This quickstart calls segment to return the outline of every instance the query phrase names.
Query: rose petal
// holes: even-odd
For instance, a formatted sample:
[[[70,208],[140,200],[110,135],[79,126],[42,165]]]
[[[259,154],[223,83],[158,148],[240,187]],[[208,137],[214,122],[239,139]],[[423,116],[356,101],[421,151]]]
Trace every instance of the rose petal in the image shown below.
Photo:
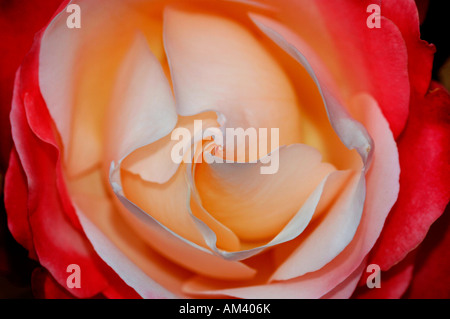
[[[381,271],[380,276],[380,288],[375,288],[369,289],[366,285],[366,276],[363,276],[364,279],[363,284],[365,286],[359,288],[353,296],[354,298],[363,299],[398,299],[402,297],[409,285],[412,277],[415,258],[416,257],[415,253],[411,253],[408,257],[403,260],[398,264],[388,271],[386,272]],[[369,272],[364,275],[370,274]]]
[[[150,182],[154,182],[162,184],[167,182],[175,173],[180,165],[173,161],[171,154],[173,147],[179,143],[187,143],[183,146],[187,148],[191,146],[192,140],[184,141],[173,140],[171,133],[157,141],[136,150],[124,159],[121,167],[131,173],[138,175],[144,180]],[[194,120],[202,120],[202,126],[204,130],[210,127],[218,127],[217,116],[214,112],[206,112],[190,117],[185,117],[179,116],[177,125],[174,130],[180,128],[184,128],[188,129],[192,137],[199,132],[194,133]]]
[[[137,149],[160,139],[172,131],[177,122],[177,115],[175,109],[175,104],[169,83],[160,64],[149,48],[146,39],[142,34],[138,34],[135,39],[121,65],[118,73],[111,105],[108,112],[106,139],[107,146],[106,153],[106,162],[113,160],[119,163],[129,154]]]
[[[415,1],[411,0],[390,0],[382,2],[382,15],[393,21],[400,31],[407,48],[409,81],[412,89],[422,95],[426,94],[430,84],[433,59],[434,54],[436,50],[433,44],[428,44],[427,42],[420,39],[419,18]]]
[[[8,227],[15,240],[28,250],[29,256],[30,258],[37,259],[36,253],[33,244],[33,240],[28,218],[27,197],[28,199],[27,179],[16,150],[14,147],[11,152],[10,160],[8,170],[5,177],[5,189],[4,193],[5,197],[4,201],[6,211],[15,213],[8,214]]]
[[[324,299],[347,299],[351,297],[357,285],[360,278],[366,267],[367,257],[356,270],[348,277],[342,282],[325,295],[320,298]]]
[[[0,36],[1,40],[0,45],[0,83],[0,138],[2,142],[2,146],[0,150],[0,168],[4,172],[8,166],[9,157],[12,145],[9,115],[11,109],[12,95],[14,84],[15,74],[26,53],[30,50],[36,32],[44,26],[63,0],[50,0],[43,3],[37,0],[31,0],[29,1],[12,1],[2,3],[2,13],[0,16]]]
[[[328,74],[325,70],[324,65],[318,58],[309,45],[291,31],[284,26],[273,20],[255,15],[250,16],[255,23],[267,36],[284,50],[306,69],[318,87],[324,101],[328,116],[331,124],[343,143],[350,149],[356,149],[366,165],[370,163],[370,158],[372,146],[372,142],[371,138],[364,127],[357,121],[352,118],[341,99],[336,88]]]
[[[345,2],[332,0],[330,1],[318,1],[316,4],[334,47],[334,53],[337,58],[339,68],[337,72],[345,74],[342,81],[347,87],[342,86],[342,90],[351,90],[350,95],[363,91],[371,94],[376,98],[384,115],[390,124],[395,138],[399,135],[404,127],[408,116],[410,89],[408,78],[408,66],[411,62],[408,56],[403,36],[397,26],[385,16],[387,6],[398,6],[398,10],[402,11],[394,15],[410,20],[412,16],[403,11],[404,7],[393,1],[386,1],[387,5],[382,1],[369,1]],[[367,12],[368,4],[375,4],[380,6],[381,10],[380,28],[369,28],[366,22],[372,12]],[[294,9],[290,3],[291,11]]]
[[[78,29],[69,29],[66,24],[67,14],[64,9],[53,20],[45,30],[40,55],[39,83],[50,113],[61,136],[62,143],[65,149],[64,156],[67,171],[70,177],[101,163],[104,153],[104,136],[109,104],[112,98],[111,94],[119,65],[135,39],[137,29],[151,33],[148,42],[155,54],[162,50],[161,23],[150,14],[146,16],[140,14],[127,2],[113,0],[109,2],[107,9],[89,1],[71,1],[79,5],[82,11],[82,27]],[[156,82],[160,85],[165,82]],[[143,120],[148,120],[144,115]]]
[[[371,257],[370,262],[379,264],[382,270],[388,269],[402,259],[423,240],[430,226],[443,212],[450,199],[450,171],[447,166],[450,161],[450,154],[447,149],[450,138],[449,114],[450,96],[441,86],[433,83],[428,94],[424,97],[413,95],[409,121],[406,128],[398,142],[401,172],[400,179],[401,188],[398,199],[388,219],[385,227]]]
[[[171,71],[178,113],[185,116],[197,114],[211,109],[223,113],[230,127],[273,127],[280,128],[280,145],[300,142],[300,116],[295,94],[291,83],[281,67],[254,35],[243,26],[232,20],[216,15],[199,12],[194,13],[188,10],[169,6],[164,11],[164,43]]]
[[[207,276],[230,279],[239,279],[250,278],[255,274],[255,270],[242,263],[225,260],[215,255],[209,250],[198,245],[182,237],[165,226],[144,211],[124,196],[123,190],[121,184],[120,170],[112,165],[110,175],[111,184],[116,195],[123,205],[121,211],[122,215],[146,242],[159,252],[171,260],[182,265],[190,270],[201,273]],[[197,228],[204,227],[208,227],[202,222],[191,215]],[[190,191],[185,195],[185,199],[186,210],[189,206],[190,198]],[[188,210],[188,214],[192,213]]]
[[[432,225],[427,236],[418,249],[417,254],[412,281],[407,294],[407,298],[418,299],[450,299],[450,276],[448,272],[450,268],[450,256],[448,253],[448,247],[450,247],[450,206],[449,205],[443,215]]]
[[[336,258],[319,270],[309,273],[297,278],[281,282],[273,282],[268,284],[234,288],[232,282],[225,285],[212,282],[206,282],[195,279],[190,281],[183,286],[183,291],[199,296],[222,295],[243,298],[318,298],[330,291],[351,275],[363,261],[375,242],[383,226],[386,217],[395,201],[396,195],[395,187],[398,189],[399,166],[396,157],[396,146],[387,122],[376,105],[369,99],[364,109],[367,110],[366,119],[371,119],[367,123],[367,127],[377,146],[367,178],[367,189],[373,190],[367,193],[364,209],[360,224],[352,241]],[[354,101],[364,102],[367,96],[360,96]],[[378,198],[386,199],[380,202]]]
[[[300,237],[300,241],[297,247],[275,272],[272,276],[270,280],[285,280],[298,277],[321,268],[337,256],[351,241],[359,225],[362,210],[365,187],[361,186],[364,181],[363,175],[357,174],[352,179],[326,213],[326,215],[315,224],[311,224],[307,231]]]
[[[45,268],[38,267],[33,270],[31,279],[33,294],[35,298],[42,299],[74,299],[75,297],[71,294],[58,283]]]
[[[205,246],[202,235],[191,218],[187,207],[187,200],[189,193],[185,177],[185,166],[181,165],[177,172],[167,183],[163,184],[152,183],[143,181],[139,176],[134,175],[124,172],[121,175],[123,191],[126,198],[138,207],[150,215],[161,224],[185,239],[201,246]]]
[[[121,278],[117,276],[117,280],[113,282],[111,280],[110,283],[111,283],[108,289],[104,290],[103,293],[104,296],[109,299],[142,299],[142,297],[132,288],[126,284],[124,282]]]
[[[195,170],[196,185],[204,208],[214,217],[229,228],[243,240],[254,241],[261,241],[273,238],[279,233],[298,211],[309,196],[322,180],[335,169],[331,164],[322,163],[320,153],[311,147],[301,144],[294,144],[271,154],[271,165],[278,165],[274,174],[264,175],[260,173],[261,168],[270,164],[254,163],[229,163],[197,164]],[[274,156],[279,156],[279,162],[274,164]],[[280,202],[284,204],[280,208]]]
[[[176,291],[177,282],[177,277],[166,273],[170,268],[145,246],[139,243],[132,231],[120,226],[121,219],[115,216],[118,214],[111,208],[111,204],[106,200],[85,194],[80,198],[75,198],[76,202],[81,203],[80,209],[77,209],[77,214],[89,240],[100,257],[131,287],[143,298],[173,298],[176,296],[169,290]],[[157,278],[157,283],[151,278]],[[185,274],[180,272],[181,276]]]
[[[55,139],[51,140],[53,133],[51,125],[51,121],[41,97],[35,86],[37,82],[37,54],[39,47],[39,42],[35,42],[31,53],[25,61],[23,67],[27,72],[22,71],[18,73],[18,77],[11,115],[12,121],[12,134],[15,146],[27,178],[28,192],[29,196],[27,202],[30,227],[33,232],[33,243],[40,263],[50,271],[60,285],[65,286],[67,276],[66,269],[69,264],[77,263],[85,272],[82,282],[82,288],[72,292],[79,297],[89,297],[98,293],[108,284],[103,273],[104,267],[78,227],[78,223],[72,223],[73,213],[67,203],[64,186],[61,173],[57,168],[59,163],[59,154],[55,146]],[[7,192],[10,187],[4,187]],[[59,255],[56,260],[53,255]],[[7,213],[13,214],[14,210]]]

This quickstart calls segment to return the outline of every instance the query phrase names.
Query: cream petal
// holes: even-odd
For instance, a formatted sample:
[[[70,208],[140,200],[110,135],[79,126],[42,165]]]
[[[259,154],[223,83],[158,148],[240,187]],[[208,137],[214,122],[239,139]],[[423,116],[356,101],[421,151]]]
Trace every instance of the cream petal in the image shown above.
[[[197,114],[207,110],[216,110],[224,114],[230,127],[280,128],[280,145],[300,142],[300,114],[294,89],[289,79],[281,67],[268,51],[247,28],[232,20],[216,15],[190,11],[179,7],[169,6],[165,8],[163,33],[165,49],[168,58],[177,105],[178,113],[185,116]]]
[[[65,168],[69,176],[74,176],[92,168],[102,162],[104,152],[104,131],[106,116],[118,68],[134,38],[137,29],[144,29],[153,35],[147,41],[154,52],[162,51],[162,22],[148,15],[145,17],[134,10],[128,1],[110,0],[107,6],[100,6],[92,1],[78,0],[69,2],[80,5],[82,12],[82,29],[69,29],[66,24],[67,14],[64,9],[56,16],[45,30],[42,38],[39,59],[39,82],[42,94],[60,135],[62,144]]]
[[[106,162],[116,161],[120,163],[125,157],[135,150],[158,140],[170,133],[177,123],[177,115],[170,85],[159,62],[151,51],[143,34],[138,33],[118,72],[112,102],[108,111],[106,138]]]
[[[305,278],[303,286],[298,284],[293,280],[281,283],[275,283],[268,285],[262,285],[258,284],[252,285],[245,285],[245,283],[237,283],[242,286],[238,288],[227,288],[231,283],[207,280],[200,276],[196,276],[189,279],[183,284],[183,292],[191,296],[202,298],[214,296],[229,296],[239,298],[264,299],[310,299],[320,297],[317,293],[319,285],[314,285],[317,278],[307,275],[310,278]],[[346,278],[343,282],[336,286],[327,294],[321,297],[337,299],[350,297],[359,281],[361,275],[365,268],[365,262],[362,262],[353,272],[350,276]],[[330,288],[330,283],[325,280],[323,284]]]

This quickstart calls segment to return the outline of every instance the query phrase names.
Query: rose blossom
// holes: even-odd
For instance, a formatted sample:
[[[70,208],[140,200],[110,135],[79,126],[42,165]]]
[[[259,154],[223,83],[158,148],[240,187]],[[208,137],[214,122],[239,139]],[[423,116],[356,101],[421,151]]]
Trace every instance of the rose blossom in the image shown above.
[[[377,264],[385,271],[399,266],[396,280],[381,282],[385,297],[400,297],[410,282],[415,247],[420,244],[432,223],[441,215],[448,202],[448,93],[436,83],[429,83],[434,48],[419,39],[417,11],[412,1],[382,1],[380,28],[368,28],[366,7],[374,1],[279,1],[275,3],[260,1],[116,1],[105,4],[89,1],[70,1],[81,8],[81,28],[68,28],[65,1],[48,24],[38,35],[16,75],[11,113],[12,150],[5,185],[5,201],[11,233],[52,276],[57,283],[78,297],[90,297],[102,292],[106,297],[153,297],[350,298],[358,284],[365,285],[366,265]],[[280,128],[280,148],[270,150],[279,154],[279,171],[272,175],[260,175],[261,164],[174,163],[170,158],[170,133],[177,128],[188,128],[196,118],[213,128]],[[67,265],[78,264],[82,273],[81,288],[67,288]],[[205,153],[210,151],[201,139],[192,142]]]

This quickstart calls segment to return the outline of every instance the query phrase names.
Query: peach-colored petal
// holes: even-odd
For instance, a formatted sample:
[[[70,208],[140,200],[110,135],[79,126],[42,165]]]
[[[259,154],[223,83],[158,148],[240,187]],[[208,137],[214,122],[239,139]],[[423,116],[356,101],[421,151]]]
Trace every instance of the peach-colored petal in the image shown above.
[[[364,175],[360,175],[352,191],[341,197],[317,228],[300,246],[277,271],[271,279],[288,279],[297,277],[309,272],[319,269],[336,257],[348,244],[352,239],[356,231],[361,217],[365,194],[365,182]],[[257,18],[253,18],[258,26],[273,40],[302,64],[308,71],[318,86],[324,100],[331,123],[339,137],[348,148],[357,150],[363,161],[366,170],[370,162],[373,146],[372,140],[364,127],[349,115],[348,111],[339,100],[339,97],[333,89],[320,62],[305,43],[287,29],[265,18],[263,24]],[[311,58],[316,70],[314,70],[309,62],[299,50],[299,48],[305,51]],[[283,36],[296,43],[297,47],[287,42]],[[308,261],[304,262],[305,256],[308,256]],[[304,260],[298,267],[299,260]],[[282,37],[277,31],[283,33]],[[270,25],[270,28],[265,25]]]
[[[345,183],[352,171],[336,171],[329,173],[324,177],[307,198],[301,207],[277,235],[271,241],[253,242],[242,242],[239,251],[226,251],[219,249],[214,245],[207,244],[213,251],[227,260],[242,260],[247,259],[263,251],[267,248],[283,243],[288,242],[300,235],[307,226],[313,216],[322,213],[317,207],[323,210],[333,199],[336,193]],[[201,206],[201,201],[194,186],[194,198],[197,204]],[[279,151],[285,156],[295,152],[287,152],[286,147],[282,147]],[[299,151],[306,146],[294,144],[288,148],[295,148]],[[215,242],[205,233],[205,240],[210,244]],[[188,174],[193,185],[192,176]],[[326,185],[327,191],[323,191]],[[324,165],[324,169],[326,170],[327,165]],[[290,158],[288,155],[286,158]]]
[[[164,44],[169,62],[178,111],[182,115],[192,115],[208,110],[215,110],[224,114],[228,127],[249,127],[280,128],[280,145],[300,142],[300,117],[295,92],[289,79],[275,59],[268,51],[246,27],[233,20],[211,13],[193,12],[186,8],[167,6],[164,13]]]
[[[158,140],[170,133],[177,123],[177,116],[174,101],[169,83],[159,62],[150,49],[145,38],[141,33],[137,35],[119,69],[111,104],[109,109],[106,130],[106,162],[113,160],[119,163],[132,151]]]
[[[311,147],[301,144],[296,144],[283,148],[279,153],[279,170],[274,174],[264,175],[260,173],[261,168],[269,164],[253,163],[218,163],[208,164],[204,163],[196,165],[195,174],[196,185],[204,208],[219,221],[228,227],[244,241],[259,241],[270,240],[280,232],[298,211],[310,195],[319,184],[334,168],[326,163],[322,163],[320,153]]]
[[[190,209],[192,214],[204,223],[206,225],[201,230],[204,236],[205,241],[209,248],[215,252],[219,252],[219,255],[221,250],[228,251],[237,251],[241,249],[241,244],[239,239],[234,232],[220,222],[212,216],[200,205],[198,201],[194,199],[191,194]]]
[[[211,277],[226,279],[247,279],[254,276],[255,270],[239,262],[229,261],[215,255],[209,250],[186,239],[165,226],[149,214],[145,212],[128,199],[124,194],[121,183],[120,169],[112,164],[110,175],[111,184],[116,195],[120,202],[118,203],[120,212],[124,218],[134,229],[137,235],[157,251],[174,262],[183,266],[192,271]],[[183,201],[185,205],[183,212],[193,220],[198,231],[204,224],[193,216],[188,208],[190,201],[190,193],[188,188],[178,183],[176,191],[186,192]],[[169,203],[162,203],[158,208],[163,209],[169,205],[174,205]],[[177,200],[183,200],[180,196]],[[175,191],[172,195],[177,196]]]
[[[185,168],[183,164],[171,179],[167,183],[161,184],[144,181],[138,176],[123,171],[121,175],[121,179],[123,190],[125,197],[150,215],[160,223],[187,240],[204,247],[206,246],[203,239],[202,235],[196,226],[188,211],[187,204],[187,199],[189,195],[188,188],[185,177]]]
[[[207,237],[208,247],[218,245],[222,248],[228,250],[238,250],[240,245],[237,236],[230,230],[215,219],[193,201],[187,206],[186,201],[189,191],[188,186],[184,181],[183,172],[185,168],[174,162],[170,155],[174,145],[181,142],[174,140],[169,135],[137,150],[125,158],[122,164],[123,176],[122,181],[127,198],[173,231],[186,239],[202,246],[204,242],[202,235]],[[218,116],[215,112],[206,112],[194,116],[184,117],[180,116],[176,129],[181,128],[187,129],[191,135],[191,139],[181,140],[184,144],[183,149],[190,149],[192,144],[201,143],[203,131],[194,125],[194,121],[201,120],[201,129],[205,130],[212,127],[219,127]],[[173,176],[178,169],[177,176]],[[165,184],[161,186],[153,183]],[[125,171],[132,173],[128,175]]]
[[[175,145],[182,142],[186,142],[185,148],[189,147],[195,140],[188,140],[184,141],[172,140],[171,134],[169,134],[159,140],[136,150],[124,159],[122,164],[122,168],[132,173],[140,176],[143,180],[162,184],[168,181],[174,175],[180,165],[173,161],[171,157],[171,151]],[[194,133],[194,120],[202,120],[202,128],[205,129],[218,126],[217,119],[217,114],[214,112],[207,112],[192,116],[186,117],[178,116],[178,122],[175,128],[184,128],[188,129],[192,137],[199,132]]]
[[[67,14],[64,9],[56,16],[44,32],[41,44],[40,57],[39,82],[43,97],[60,135],[64,152],[65,167],[69,175],[74,176],[99,164],[103,156],[105,115],[108,108],[117,70],[133,39],[137,29],[143,29],[150,34],[148,42],[153,51],[164,53],[162,46],[161,22],[149,15],[145,17],[131,8],[129,2],[114,0],[109,1],[107,6],[101,6],[91,1],[78,0],[70,2],[80,5],[82,12],[82,27],[78,29],[69,29],[66,24]]]

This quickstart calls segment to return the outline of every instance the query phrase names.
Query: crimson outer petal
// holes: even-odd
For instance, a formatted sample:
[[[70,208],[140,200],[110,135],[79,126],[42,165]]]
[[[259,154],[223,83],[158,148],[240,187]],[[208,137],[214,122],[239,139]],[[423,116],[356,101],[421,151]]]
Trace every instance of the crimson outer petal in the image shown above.
[[[435,46],[420,39],[419,17],[416,5],[413,0],[391,0],[389,1],[382,1],[381,10],[381,14],[394,22],[401,32],[407,48],[408,58],[408,72],[411,89],[411,100],[413,97],[414,92],[423,97],[427,92],[430,84],[433,62],[433,58],[435,51]]]
[[[367,274],[364,274],[360,283],[360,287],[357,288],[352,297],[360,299],[397,299],[403,296],[409,285],[413,275],[414,264],[416,255],[416,251],[413,251],[405,258],[386,272],[381,271],[380,280],[381,287],[369,289],[366,285]]]
[[[410,92],[410,84],[408,80],[407,67],[408,52],[405,48],[404,35],[395,20],[390,20],[385,13],[385,6],[395,7],[396,0],[390,1],[370,0],[350,1],[328,0],[317,0],[318,4],[339,56],[341,66],[346,78],[353,79],[351,85],[356,92],[367,91],[376,98],[382,112],[389,123],[394,137],[397,138],[402,131],[408,118]],[[380,5],[382,18],[380,28],[367,28],[367,19],[371,13],[367,13],[367,7],[372,4]],[[431,72],[427,79],[429,83]],[[406,18],[412,18],[408,14]]]
[[[450,206],[447,206],[447,209],[443,216],[438,219],[431,227],[429,233],[424,241],[418,248],[415,267],[412,282],[405,296],[409,298],[415,298],[450,299],[450,277],[447,272],[450,268],[450,255],[448,252],[450,245]]]
[[[0,1],[0,176],[6,171],[12,146],[11,131],[9,116],[11,105],[15,74],[25,55],[29,50],[32,44],[35,33],[47,22],[53,13],[58,7],[62,0],[48,0],[44,1],[34,0],[16,0],[12,1]],[[13,261],[16,250],[3,241],[3,236],[0,240],[0,266],[7,272],[15,272]],[[16,204],[20,206],[26,205],[26,201],[22,198],[17,197]],[[31,246],[30,255],[35,260],[34,250]],[[22,224],[17,223],[18,227],[28,227],[28,223]],[[7,231],[6,222],[4,223],[5,231]],[[13,168],[12,170],[17,174],[17,169]],[[15,187],[21,187],[20,182]],[[21,207],[17,207],[19,213]],[[29,247],[26,243],[24,246]]]
[[[409,87],[409,103],[404,104],[405,100],[392,98],[403,87],[398,80],[393,81],[392,72],[384,63],[391,58],[383,56],[384,48],[373,43],[377,37],[377,30],[365,28],[365,10],[368,5],[378,1],[324,1],[321,7],[334,39],[340,39],[343,34],[352,39],[350,43],[338,40],[337,46],[342,54],[342,62],[347,65],[352,65],[355,53],[352,49],[368,52],[364,65],[369,71],[375,84],[371,91],[380,103],[381,108],[397,139],[401,169],[399,198],[386,221],[384,229],[369,259],[369,263],[379,264],[382,270],[386,271],[401,261],[422,242],[431,224],[442,214],[450,198],[449,172],[450,154],[447,143],[450,139],[449,116],[450,103],[448,93],[434,82],[430,84],[433,58],[435,47],[420,39],[419,20],[417,9],[413,0],[385,0],[379,3],[381,10],[381,31],[384,23],[393,22],[398,29],[406,46]],[[398,291],[403,291],[411,279],[411,268],[400,277],[398,266],[393,274],[389,274],[390,283],[379,296],[392,297],[400,297]],[[441,272],[444,281],[450,275]],[[408,263],[412,265],[412,257],[408,257]],[[384,43],[388,46],[394,43]]]
[[[7,209],[9,226],[15,238],[29,250],[32,257],[36,257],[39,261],[51,274],[60,286],[66,287],[67,273],[67,265],[78,264],[81,269],[81,288],[70,289],[70,293],[77,297],[92,297],[104,291],[110,291],[109,282],[116,283],[122,281],[97,255],[82,230],[67,192],[63,177],[58,146],[50,115],[39,90],[38,75],[40,41],[42,33],[39,33],[30,52],[26,57],[16,76],[11,114],[10,115],[14,148],[10,160],[11,167],[5,181],[5,205]],[[19,203],[21,198],[25,203]]]
[[[389,215],[382,233],[370,255],[368,264],[378,264],[383,271],[381,276],[382,288],[369,291],[365,287],[368,274],[364,272],[353,298],[398,298],[402,297],[421,298],[448,298],[450,294],[450,277],[448,273],[450,258],[447,251],[450,243],[449,211],[439,219],[450,199],[449,171],[450,155],[448,151],[448,141],[450,137],[450,94],[438,84],[433,82],[429,92],[423,99],[413,99],[409,120],[405,130],[398,140],[400,163],[402,170],[400,177],[400,191],[398,200]],[[403,294],[410,285],[408,293]]]
[[[15,0],[13,1],[0,1],[0,8],[0,97],[0,168],[2,171],[6,170],[12,145],[9,118],[15,74],[24,57],[31,47],[35,33],[47,23],[51,16],[63,0],[48,0],[44,1],[36,0]]]
[[[27,187],[26,176],[15,148],[13,148],[11,152],[9,167],[6,176],[5,185],[8,185],[8,192],[5,192],[5,206],[6,210],[14,213],[8,215],[8,226],[10,231],[18,243],[28,250],[29,257],[36,260],[37,258],[32,238],[30,225],[28,219],[28,212],[27,205],[28,191]]]
[[[387,219],[384,229],[372,252],[369,262],[379,264],[382,270],[387,270],[405,257],[408,253],[419,245],[425,237],[431,224],[442,214],[450,198],[450,172],[449,168],[450,156],[448,149],[448,142],[450,138],[450,95],[442,86],[433,82],[427,95],[423,97],[416,93],[411,100],[410,114],[406,128],[398,140],[399,157],[401,170],[400,179],[400,190],[398,199]]]
[[[379,291],[361,294],[366,297],[395,298],[401,297],[400,293],[412,281],[412,292],[405,296],[415,298],[421,296],[417,287],[424,288],[425,277],[436,278],[438,273],[439,279],[428,283],[427,291],[435,291],[431,294],[435,297],[449,296],[450,287],[441,284],[450,282],[450,276],[447,272],[448,260],[438,254],[449,255],[444,251],[442,244],[435,249],[430,243],[426,246],[431,255],[417,254],[414,250],[426,236],[430,226],[443,212],[450,199],[450,179],[448,143],[450,139],[450,98],[445,89],[436,83],[430,83],[434,47],[420,40],[419,21],[416,8],[413,1],[403,0],[401,1],[383,1],[382,14],[392,20],[402,33],[408,52],[408,70],[411,89],[409,117],[405,129],[397,140],[401,168],[399,197],[388,218],[382,233],[369,258],[369,263],[376,263],[384,270],[392,269],[387,272],[388,284]],[[420,271],[412,273],[414,259]],[[428,236],[434,237],[434,233],[431,230]]]

